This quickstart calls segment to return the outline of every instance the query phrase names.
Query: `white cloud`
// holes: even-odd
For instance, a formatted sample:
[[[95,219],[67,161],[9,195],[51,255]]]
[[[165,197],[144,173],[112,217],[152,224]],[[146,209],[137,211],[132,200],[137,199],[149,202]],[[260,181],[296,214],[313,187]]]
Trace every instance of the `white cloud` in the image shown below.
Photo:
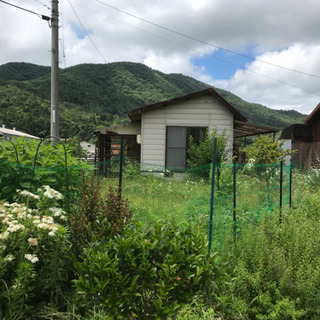
[[[318,58],[320,54],[320,44],[316,45],[310,45],[294,44],[286,50],[269,52],[257,57],[258,60],[268,62],[269,64],[256,61],[248,65],[246,70],[238,70],[230,80],[224,81],[218,81],[214,84],[230,91],[248,101],[262,103],[270,107],[280,109],[294,109],[303,113],[308,113],[317,105],[320,100],[320,63]],[[278,65],[283,66],[289,69],[296,70],[314,75],[319,75],[319,78],[310,76],[273,66]]]

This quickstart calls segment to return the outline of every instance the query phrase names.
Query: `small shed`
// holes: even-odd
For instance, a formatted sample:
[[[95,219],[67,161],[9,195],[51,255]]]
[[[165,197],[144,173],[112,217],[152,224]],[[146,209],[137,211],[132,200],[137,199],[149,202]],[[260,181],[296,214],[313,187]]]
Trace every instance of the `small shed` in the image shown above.
[[[233,143],[236,138],[275,132],[279,129],[248,123],[246,117],[243,115],[212,88],[200,91],[131,110],[125,112],[132,122],[117,126],[96,130],[95,133],[98,137],[98,161],[109,160],[115,153],[119,145],[120,134],[124,136],[125,144],[125,154],[132,157],[141,162],[141,171],[147,171],[150,166],[157,168],[161,171],[167,168],[174,170],[186,169],[189,137],[192,136],[194,141],[200,141],[204,137],[206,130],[212,131],[215,126],[220,134],[224,129],[229,137],[227,148],[233,151]]]
[[[304,166],[311,167],[317,165],[319,165],[320,161],[320,102],[316,107],[305,120],[303,124],[294,124],[283,130],[280,138],[290,141],[291,145],[291,149],[295,151],[292,157],[292,161],[297,164],[304,167]]]

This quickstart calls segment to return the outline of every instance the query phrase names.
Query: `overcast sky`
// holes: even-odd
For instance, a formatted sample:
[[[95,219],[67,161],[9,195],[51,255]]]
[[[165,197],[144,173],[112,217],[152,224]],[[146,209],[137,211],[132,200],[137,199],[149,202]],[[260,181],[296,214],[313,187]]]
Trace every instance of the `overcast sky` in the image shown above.
[[[147,0],[60,0],[60,27],[59,31],[60,43],[60,67],[63,68],[82,63],[106,63],[118,61],[129,61],[143,63],[152,68],[167,73],[182,73],[212,85],[229,91],[250,102],[260,103],[268,107],[278,109],[293,109],[306,114],[310,113],[320,101],[320,1],[314,0]],[[27,62],[43,65],[50,65],[51,31],[46,21],[42,20],[36,15],[0,2],[0,65],[10,62]],[[51,2],[47,0],[5,0],[10,3],[40,14],[51,16]]]

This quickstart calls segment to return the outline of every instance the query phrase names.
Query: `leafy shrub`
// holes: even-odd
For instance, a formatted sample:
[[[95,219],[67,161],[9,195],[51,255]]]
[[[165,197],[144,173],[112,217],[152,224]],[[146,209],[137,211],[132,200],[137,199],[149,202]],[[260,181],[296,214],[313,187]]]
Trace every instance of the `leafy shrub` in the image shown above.
[[[57,190],[68,195],[80,183],[80,172],[83,168],[90,170],[88,165],[72,155],[74,151],[73,145],[66,144],[66,151],[63,144],[52,145],[49,141],[44,141],[39,147],[37,159],[36,158],[36,152],[40,142],[31,139],[19,138],[14,140],[14,144],[17,150],[18,156],[18,160],[13,145],[4,139],[0,139],[0,199],[13,201],[17,189],[23,189],[36,190],[43,185],[48,185]]]
[[[94,238],[101,241],[113,235],[122,232],[125,226],[131,220],[132,214],[128,200],[121,199],[120,191],[118,188],[115,192],[111,186],[105,200],[102,196],[100,184],[100,178],[93,175],[87,178],[83,172],[81,179],[82,181],[79,196],[72,209],[70,217],[70,229],[74,248],[77,252],[81,252],[84,247]]]
[[[234,167],[235,165],[236,175],[236,186],[240,186],[239,178],[240,178],[244,171],[239,164],[228,164],[226,161],[225,163],[221,164],[216,167],[215,180],[217,186],[217,190],[219,194],[219,195],[226,196],[230,196],[233,194],[234,180]],[[213,166],[211,164],[210,169],[210,179],[211,181],[212,173],[212,168]]]
[[[320,283],[319,258],[320,237],[318,232],[320,225],[320,205],[319,198],[312,195],[307,195],[307,201],[298,209],[287,215],[283,213],[281,228],[279,224],[278,215],[273,215],[264,219],[259,226],[247,228],[246,233],[238,242],[237,247],[239,251],[238,266],[236,271],[235,294],[247,302],[248,307],[247,311],[251,319],[319,319],[320,311],[320,298],[319,291]]]
[[[190,169],[188,171],[190,174],[198,176],[204,179],[209,179],[210,168],[213,158],[214,141],[217,137],[217,148],[216,159],[217,163],[223,163],[227,158],[228,152],[230,151],[226,149],[228,138],[225,130],[219,135],[215,127],[211,133],[207,130],[205,137],[205,139],[198,144],[194,143],[192,136],[190,136],[189,147],[187,151],[189,158],[187,162]]]
[[[145,232],[141,232],[137,227],[127,228],[123,234],[110,238],[108,242],[103,244],[93,243],[84,253],[82,262],[76,262],[75,266],[80,278],[75,283],[78,293],[83,295],[83,307],[88,310],[94,306],[99,306],[112,318],[127,318],[136,317],[140,319],[160,319],[175,315],[181,307],[191,302],[196,295],[205,295],[205,288],[211,289],[214,272],[214,257],[208,255],[207,240],[203,234],[201,228],[190,225],[177,226],[174,221],[170,222],[159,221],[149,227]]]
[[[139,176],[140,174],[141,169],[140,168],[140,163],[136,161],[134,161],[129,158],[125,158],[124,175],[125,177],[129,177],[133,178]]]
[[[66,222],[66,214],[57,204],[63,198],[60,193],[47,186],[39,190],[39,194],[34,194],[27,191],[19,191],[19,198],[24,201],[17,203],[0,202],[0,319],[15,319],[26,318],[27,314],[31,314],[36,308],[40,308],[44,304],[50,303],[59,306],[64,293],[70,289],[71,282],[70,277],[71,267],[66,257],[66,250],[69,246]]]
[[[255,141],[252,145],[243,150],[247,153],[247,158],[250,162],[259,163],[274,163],[279,162],[284,160],[287,155],[292,155],[293,152],[289,149],[283,149],[282,147],[285,141],[283,140],[273,140],[271,136],[265,135],[260,135]]]

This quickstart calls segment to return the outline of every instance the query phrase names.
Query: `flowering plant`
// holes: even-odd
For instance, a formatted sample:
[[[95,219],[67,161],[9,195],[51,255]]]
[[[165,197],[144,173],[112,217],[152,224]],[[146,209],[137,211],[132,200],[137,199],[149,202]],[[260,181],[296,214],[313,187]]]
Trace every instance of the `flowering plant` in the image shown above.
[[[67,261],[65,257],[65,250],[68,245],[66,214],[60,207],[59,202],[63,198],[61,194],[48,186],[44,186],[35,194],[25,190],[17,190],[19,203],[0,202],[0,280],[0,303],[1,307],[0,314],[6,314],[10,315],[14,312],[30,309],[27,302],[34,303],[41,297],[41,301],[52,296],[58,288],[58,283],[65,280],[67,271]],[[26,302],[25,297],[30,297]]]

